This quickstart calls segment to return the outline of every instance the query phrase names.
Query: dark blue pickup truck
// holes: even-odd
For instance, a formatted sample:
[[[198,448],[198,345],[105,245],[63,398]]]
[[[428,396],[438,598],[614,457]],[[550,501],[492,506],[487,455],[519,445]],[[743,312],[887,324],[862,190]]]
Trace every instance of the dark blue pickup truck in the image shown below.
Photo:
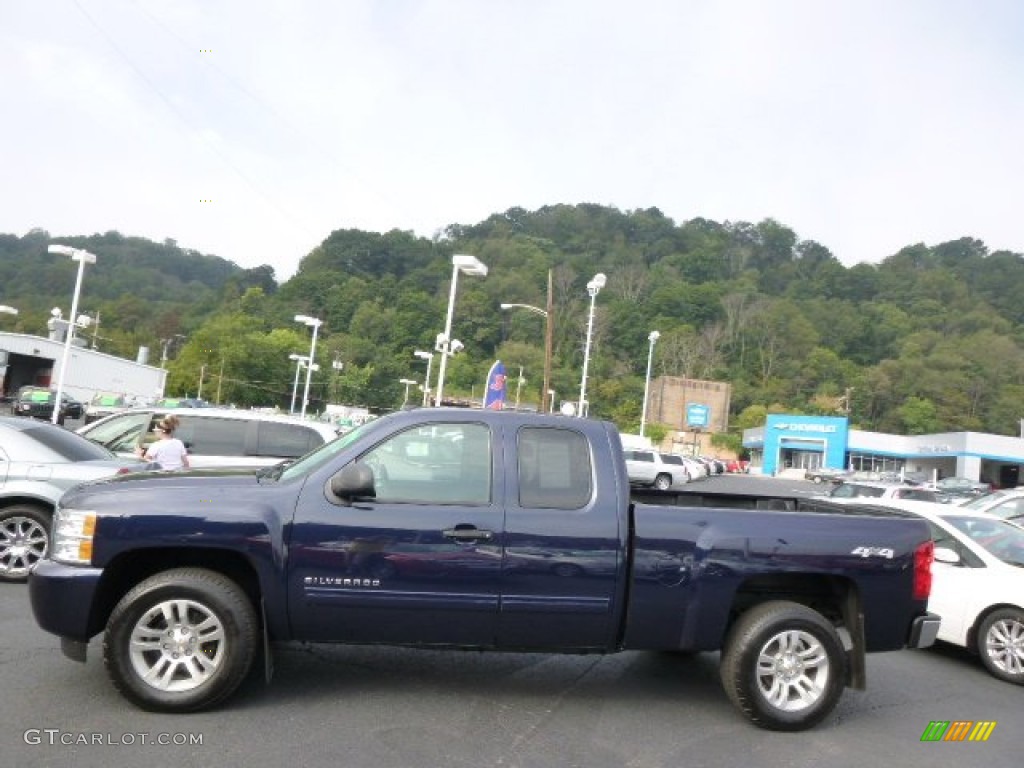
[[[627,650],[721,651],[721,678],[729,698],[757,725],[778,730],[806,729],[828,716],[845,686],[865,687],[865,652],[927,646],[934,640],[939,618],[927,613],[932,547],[924,522],[894,513],[873,515],[798,499],[701,495],[632,500],[618,433],[611,424],[586,419],[454,409],[421,409],[380,418],[290,464],[260,470],[145,473],[81,486],[64,495],[54,520],[51,552],[29,578],[32,607],[40,627],[61,637],[66,655],[84,662],[88,640],[103,631],[105,664],[117,689],[146,709],[179,712],[211,707],[231,694],[262,655],[268,675],[273,641],[394,644],[473,649],[585,653]]]

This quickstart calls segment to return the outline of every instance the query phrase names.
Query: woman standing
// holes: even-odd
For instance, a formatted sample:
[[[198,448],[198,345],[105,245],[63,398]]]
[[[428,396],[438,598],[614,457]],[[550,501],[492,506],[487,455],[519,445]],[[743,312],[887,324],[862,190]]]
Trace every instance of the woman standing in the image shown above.
[[[163,470],[189,469],[189,464],[187,452],[184,443],[173,436],[174,432],[179,424],[179,419],[173,415],[165,415],[153,430],[157,433],[158,439],[149,445],[145,450],[140,446],[136,449],[136,453],[147,460],[154,462]]]

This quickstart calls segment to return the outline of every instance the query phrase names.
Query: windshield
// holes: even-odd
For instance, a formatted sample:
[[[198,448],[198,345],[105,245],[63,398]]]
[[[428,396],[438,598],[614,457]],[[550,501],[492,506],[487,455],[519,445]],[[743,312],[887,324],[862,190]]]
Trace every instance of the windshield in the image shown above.
[[[1011,522],[968,516],[948,516],[943,519],[964,534],[976,544],[998,559],[1011,565],[1024,567],[1024,530]]]
[[[286,465],[282,468],[279,476],[282,481],[306,475],[328,462],[365,432],[368,426],[374,422],[367,423],[327,443],[296,461]]]
[[[972,509],[980,511],[986,510],[989,506],[1010,496],[1015,491],[1009,490],[1001,490],[979,496],[961,504],[964,509]]]

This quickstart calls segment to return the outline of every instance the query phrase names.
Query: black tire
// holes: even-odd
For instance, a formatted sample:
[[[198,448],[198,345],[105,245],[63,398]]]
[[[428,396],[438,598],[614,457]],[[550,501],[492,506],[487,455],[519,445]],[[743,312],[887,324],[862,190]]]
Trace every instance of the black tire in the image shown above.
[[[1024,684],[1024,611],[1018,608],[1004,608],[993,612],[984,619],[978,633],[978,653],[987,671],[998,679],[1018,685]]]
[[[823,478],[820,476],[813,476],[812,481],[816,484],[820,484],[823,482]]]
[[[111,680],[122,695],[143,709],[164,712],[189,712],[209,708],[229,696],[244,679],[252,666],[259,641],[258,617],[249,598],[235,582],[216,572],[199,568],[181,568],[159,573],[135,586],[117,604],[108,622],[103,644],[104,662]],[[160,679],[150,682],[145,677],[147,672]]]
[[[49,534],[52,516],[50,510],[31,504],[16,504],[0,509],[0,582],[23,582],[34,567],[48,554],[50,538]]]
[[[672,485],[672,477],[668,474],[663,473],[656,476],[654,483],[654,488],[661,491],[668,490]]]
[[[821,614],[800,604],[784,601],[773,601],[756,606],[742,615],[729,632],[721,658],[720,674],[723,686],[730,700],[757,726],[776,731],[796,731],[810,728],[822,721],[834,708],[845,686],[847,658],[835,629]]]

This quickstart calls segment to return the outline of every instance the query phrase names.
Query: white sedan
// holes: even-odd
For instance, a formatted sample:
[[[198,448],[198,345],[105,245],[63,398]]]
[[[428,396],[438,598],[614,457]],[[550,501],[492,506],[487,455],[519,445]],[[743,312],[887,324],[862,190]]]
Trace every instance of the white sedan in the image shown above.
[[[926,519],[931,529],[935,547],[935,559],[932,570],[933,582],[928,609],[942,617],[938,639],[967,649],[978,654],[984,666],[995,677],[1016,684],[1024,684],[1024,528],[992,515],[943,504],[895,499],[878,500],[877,504],[909,511]]]

